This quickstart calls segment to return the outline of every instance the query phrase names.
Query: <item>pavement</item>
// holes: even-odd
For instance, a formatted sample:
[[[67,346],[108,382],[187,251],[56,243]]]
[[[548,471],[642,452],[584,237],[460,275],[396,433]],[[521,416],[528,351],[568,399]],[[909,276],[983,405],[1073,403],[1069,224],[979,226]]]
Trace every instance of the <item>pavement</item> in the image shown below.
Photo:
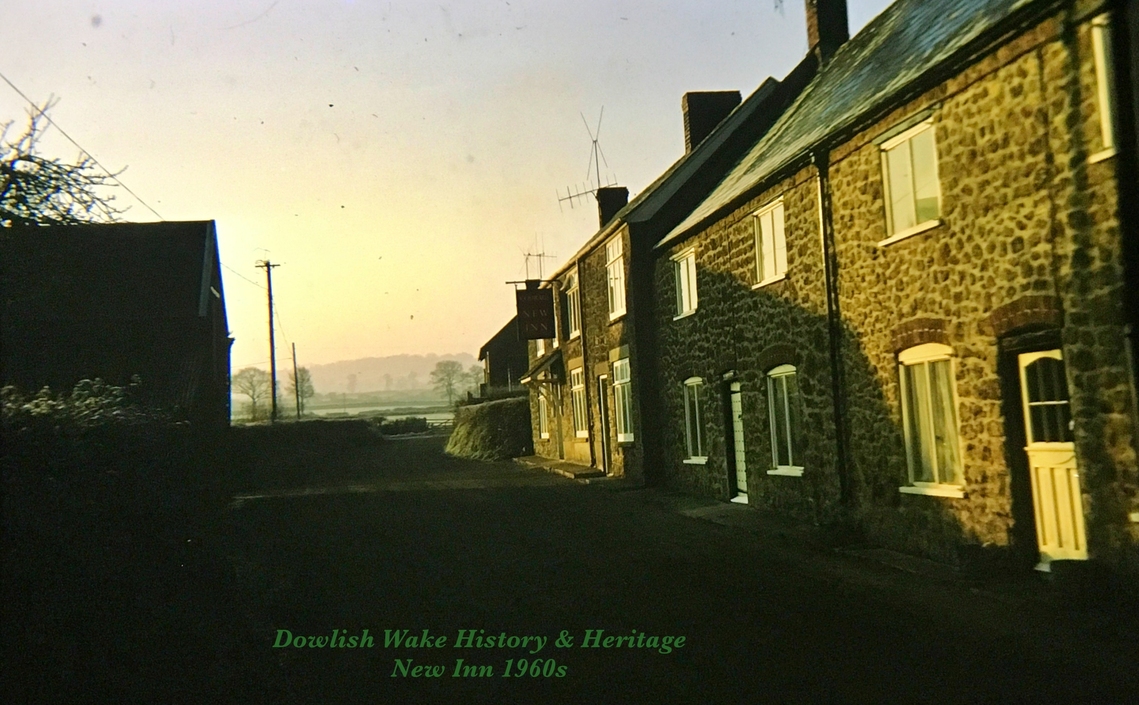
[[[775,538],[796,549],[831,553],[855,559],[849,566],[853,571],[859,563],[870,564],[938,583],[957,587],[1006,605],[1032,606],[1055,610],[1069,609],[1075,601],[1085,614],[1090,611],[1100,616],[1094,621],[1127,624],[1139,633],[1139,607],[1134,594],[1119,594],[1110,587],[1087,582],[1079,576],[1031,571],[962,571],[959,567],[877,546],[851,544],[827,529],[747,505],[694,496],[658,488],[650,488],[622,477],[611,477],[594,467],[532,455],[514,459],[516,463],[533,470],[551,472],[579,482],[617,491],[642,492],[646,501],[687,517],[732,528],[757,537]],[[1096,591],[1094,596],[1073,595],[1079,591]]]

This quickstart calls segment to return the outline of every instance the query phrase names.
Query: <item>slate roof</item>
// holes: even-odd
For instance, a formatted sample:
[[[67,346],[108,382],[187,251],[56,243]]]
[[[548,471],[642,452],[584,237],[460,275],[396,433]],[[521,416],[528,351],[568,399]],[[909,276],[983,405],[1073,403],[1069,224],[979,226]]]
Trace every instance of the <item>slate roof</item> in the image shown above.
[[[676,241],[724,210],[734,207],[761,183],[825,141],[830,136],[853,128],[869,115],[875,114],[898,97],[905,89],[1015,12],[1031,5],[1045,5],[1041,0],[897,0],[840,48],[780,119],[727,175],[716,189],[687,217],[657,244],[657,249]]]
[[[10,228],[0,230],[0,290],[4,320],[10,322],[52,321],[147,320],[204,316],[218,262],[215,222],[211,221],[190,222],[128,223]],[[221,295],[220,275],[216,277],[216,287]]]

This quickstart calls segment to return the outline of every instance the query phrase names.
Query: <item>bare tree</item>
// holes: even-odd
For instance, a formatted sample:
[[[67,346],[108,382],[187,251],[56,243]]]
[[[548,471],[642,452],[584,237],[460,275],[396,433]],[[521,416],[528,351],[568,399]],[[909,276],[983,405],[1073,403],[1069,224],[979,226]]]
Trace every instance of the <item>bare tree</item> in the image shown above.
[[[42,105],[28,109],[28,125],[19,137],[11,140],[8,135],[15,121],[0,125],[0,226],[8,227],[17,226],[105,222],[116,221],[123,212],[113,205],[114,197],[103,193],[104,187],[114,187],[117,174],[107,174],[88,153],[80,152],[74,164],[40,155],[37,146],[50,125],[46,114],[59,100],[50,99]]]
[[[295,400],[299,395],[300,403],[299,413],[303,414],[307,399],[315,396],[315,390],[311,378],[310,371],[304,367],[300,367],[297,371],[295,378],[293,373],[288,373],[287,390]],[[299,393],[298,390],[298,377],[299,379]]]
[[[271,386],[269,373],[258,368],[247,367],[232,376],[232,386],[235,391],[249,397],[251,416],[252,420],[258,420],[264,416],[261,405],[269,399]]]
[[[430,375],[432,386],[438,391],[447,396],[448,404],[452,403],[458,387],[462,384],[465,373],[460,362],[449,360],[445,360],[437,363]]]

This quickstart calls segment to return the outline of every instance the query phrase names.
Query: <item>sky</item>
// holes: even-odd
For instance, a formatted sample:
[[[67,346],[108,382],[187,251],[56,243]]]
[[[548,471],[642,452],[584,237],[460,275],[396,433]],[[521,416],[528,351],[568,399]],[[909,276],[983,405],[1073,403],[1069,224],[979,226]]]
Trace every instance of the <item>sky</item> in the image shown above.
[[[127,221],[216,220],[227,310],[233,338],[232,367],[268,366],[268,323],[262,259],[282,265],[272,271],[279,360],[295,342],[301,366],[392,354],[473,353],[514,315],[513,281],[548,273],[568,259],[599,228],[595,203],[587,198],[572,208],[558,197],[589,186],[593,131],[602,151],[601,179],[638,193],[684,154],[681,95],[696,90],[739,90],[745,98],[767,77],[783,78],[808,49],[802,0],[470,0],[459,2],[325,0],[0,0],[0,72],[32,101],[59,100],[49,115],[72,139],[124,182],[134,194],[113,190]],[[0,122],[25,123],[29,103],[0,82]],[[887,0],[852,0],[848,3],[852,35],[889,4]],[[42,141],[41,152],[71,161],[79,150],[53,128]]]

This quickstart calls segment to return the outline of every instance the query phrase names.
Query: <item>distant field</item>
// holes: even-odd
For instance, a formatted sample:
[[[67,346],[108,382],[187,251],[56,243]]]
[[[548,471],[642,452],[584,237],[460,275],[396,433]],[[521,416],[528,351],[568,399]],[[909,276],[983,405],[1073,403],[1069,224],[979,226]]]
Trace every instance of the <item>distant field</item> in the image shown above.
[[[430,421],[450,421],[454,415],[453,410],[447,406],[427,407],[391,407],[384,405],[379,406],[347,407],[347,411],[341,407],[330,406],[319,408],[309,407],[306,411],[314,415],[323,417],[344,416],[351,416],[366,417],[381,416],[390,420],[409,417],[425,417]]]

